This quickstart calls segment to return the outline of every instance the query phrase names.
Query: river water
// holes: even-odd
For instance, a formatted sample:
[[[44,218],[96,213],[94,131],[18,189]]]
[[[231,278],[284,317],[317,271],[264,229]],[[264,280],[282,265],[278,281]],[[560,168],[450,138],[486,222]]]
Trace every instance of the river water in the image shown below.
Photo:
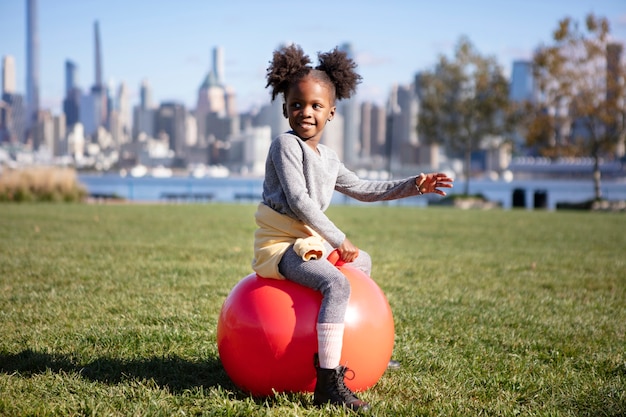
[[[90,194],[96,196],[117,196],[130,201],[143,202],[258,202],[262,192],[262,178],[237,177],[215,178],[210,177],[198,178],[191,176],[174,176],[166,178],[121,176],[116,174],[79,174],[79,180],[87,189]],[[551,180],[547,179],[502,181],[471,179],[469,186],[469,194],[482,194],[490,200],[501,204],[503,208],[519,207],[555,209],[558,203],[575,203],[591,200],[594,196],[592,179],[560,180]],[[602,181],[602,197],[609,200],[626,200],[626,179]],[[387,203],[373,203],[378,204],[423,206],[441,197],[434,195],[430,195],[423,197],[414,197]],[[363,204],[337,193],[333,198],[333,204]],[[464,181],[456,181],[452,193],[461,193],[464,189]]]

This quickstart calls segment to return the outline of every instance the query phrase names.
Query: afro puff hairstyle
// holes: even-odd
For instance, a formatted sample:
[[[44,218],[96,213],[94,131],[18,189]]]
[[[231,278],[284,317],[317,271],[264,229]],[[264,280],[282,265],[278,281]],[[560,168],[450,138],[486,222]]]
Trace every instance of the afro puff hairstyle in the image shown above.
[[[318,59],[319,63],[316,67],[312,67],[310,57],[305,54],[300,46],[292,44],[280,48],[274,51],[272,60],[267,70],[266,77],[267,81],[266,88],[271,86],[271,97],[272,101],[281,94],[285,97],[291,87],[305,77],[310,75],[329,86],[334,94],[333,99],[340,100],[350,98],[356,91],[357,86],[363,78],[355,71],[356,63],[336,47],[331,51],[324,53],[318,52]]]

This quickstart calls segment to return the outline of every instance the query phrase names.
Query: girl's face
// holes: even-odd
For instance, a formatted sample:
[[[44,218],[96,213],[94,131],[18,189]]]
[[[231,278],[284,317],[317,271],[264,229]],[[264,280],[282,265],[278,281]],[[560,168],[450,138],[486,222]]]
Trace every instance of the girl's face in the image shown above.
[[[332,96],[328,86],[322,82],[310,76],[307,76],[289,89],[284,106],[284,115],[288,117],[290,126],[297,136],[306,142],[315,149],[321,138],[325,124],[333,118],[335,113],[336,108],[332,101]]]

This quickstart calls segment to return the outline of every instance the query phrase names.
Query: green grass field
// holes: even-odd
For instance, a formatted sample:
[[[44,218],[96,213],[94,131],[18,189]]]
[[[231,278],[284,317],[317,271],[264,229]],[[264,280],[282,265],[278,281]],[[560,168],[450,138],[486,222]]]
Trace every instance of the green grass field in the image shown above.
[[[387,296],[394,314],[396,333],[394,357],[402,363],[402,369],[387,372],[374,387],[359,395],[372,404],[374,416],[626,416],[626,214],[618,213],[522,211],[518,210],[466,211],[453,209],[380,206],[335,206],[328,213],[356,245],[373,255],[374,277]],[[311,394],[282,394],[272,398],[251,398],[233,387],[220,363],[216,343],[216,326],[221,305],[231,288],[251,271],[254,205],[160,205],[0,204],[0,416],[337,416],[350,414],[336,407],[314,408]]]

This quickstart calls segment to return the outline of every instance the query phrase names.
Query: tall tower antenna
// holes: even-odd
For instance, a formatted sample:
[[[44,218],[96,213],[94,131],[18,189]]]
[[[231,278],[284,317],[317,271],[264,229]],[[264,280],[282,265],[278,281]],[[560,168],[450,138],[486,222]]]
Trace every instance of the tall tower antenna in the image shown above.
[[[27,0],[27,34],[26,32],[27,41],[26,47],[27,53],[27,83],[26,87],[28,116],[27,127],[31,127],[36,120],[37,114],[39,110],[39,38],[37,20],[37,4],[36,0]]]
[[[95,87],[102,87],[102,67],[101,54],[100,43],[99,24],[96,20],[94,25],[95,45]]]

